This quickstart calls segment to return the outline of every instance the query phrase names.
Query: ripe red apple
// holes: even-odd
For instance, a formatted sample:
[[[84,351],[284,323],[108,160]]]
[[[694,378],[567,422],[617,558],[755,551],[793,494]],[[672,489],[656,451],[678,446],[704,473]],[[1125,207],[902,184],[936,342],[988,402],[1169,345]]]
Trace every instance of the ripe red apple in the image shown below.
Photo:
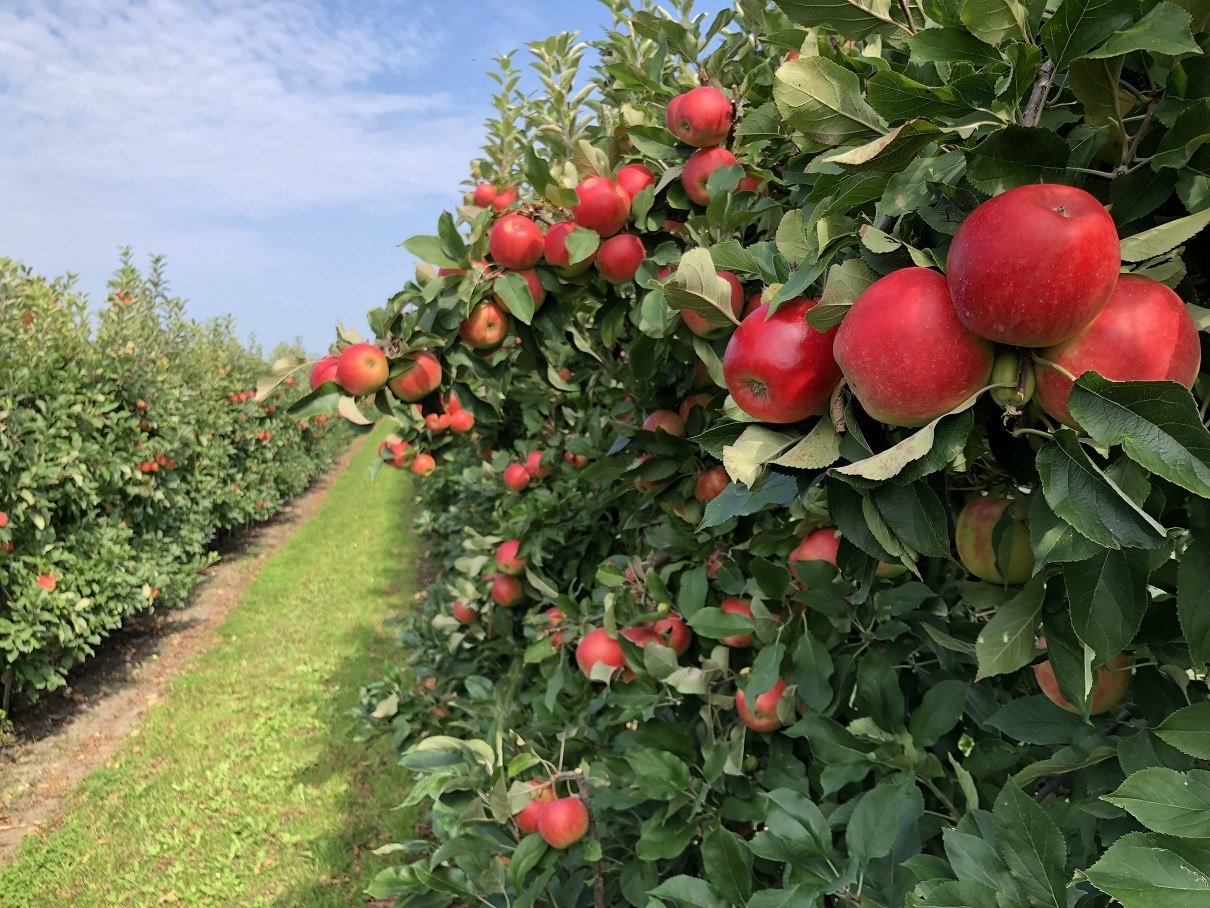
[[[527,472],[534,478],[546,478],[550,473],[550,467],[543,464],[543,450],[534,450],[528,454],[524,465]]]
[[[472,624],[477,619],[477,613],[474,609],[460,601],[455,601],[451,607],[451,611],[455,619],[464,626]]]
[[[795,567],[795,563],[808,561],[821,560],[836,566],[840,539],[840,532],[834,527],[823,527],[808,534],[791,552],[787,559],[791,573],[801,587],[803,584]]]
[[[346,347],[340,355],[337,367],[337,380],[347,393],[356,396],[360,396],[374,393],[385,385],[389,374],[389,366],[384,353],[379,347],[368,343],[357,343]]]
[[[520,491],[527,487],[532,480],[532,476],[525,468],[523,464],[515,462],[510,464],[504,469],[502,477],[505,484],[511,489],[515,491]]]
[[[404,371],[389,380],[389,387],[396,396],[406,402],[419,401],[438,387],[442,377],[442,369],[439,359],[430,351],[425,350],[407,354],[404,358],[406,363]]]
[[[36,579],[36,585],[48,592],[54,592],[57,586],[57,580],[53,575],[44,573],[39,575]]]
[[[693,634],[686,622],[677,613],[669,613],[666,617],[656,621],[652,625],[652,630],[663,638],[661,642],[672,649],[678,655],[684,654],[692,644]]]
[[[639,647],[644,647],[653,643],[664,644],[664,639],[651,625],[643,624],[622,629],[620,633],[630,642]]]
[[[632,200],[645,188],[655,184],[655,178],[651,170],[641,163],[632,163],[623,166],[616,171],[616,182],[625,190]]]
[[[628,217],[632,198],[616,181],[606,177],[594,176],[581,180],[576,189],[578,201],[571,209],[573,219],[578,226],[593,230],[603,237],[611,237],[623,228]]]
[[[958,556],[968,571],[983,580],[998,584],[1023,584],[1031,578],[1035,563],[1027,524],[1015,508],[1010,526],[1005,529],[1009,537],[1003,541],[1002,551],[1006,553],[1006,562],[997,558],[997,549],[994,543],[994,529],[1004,513],[1015,503],[1004,498],[980,497],[969,500],[958,516],[955,527],[955,539]]]
[[[737,690],[736,699],[736,706],[743,723],[752,730],[760,732],[771,732],[781,727],[781,722],[777,715],[777,707],[783,693],[787,687],[786,681],[780,679],[766,692],[756,697],[753,709],[749,709],[742,689]]]
[[[546,804],[538,817],[538,831],[541,836],[551,847],[562,850],[567,848],[584,838],[589,829],[589,810],[580,798],[572,796],[556,799]]]
[[[0,511],[0,529],[1,529],[7,526],[9,521],[8,515],[6,512]]]
[[[1122,274],[1107,304],[1089,324],[1068,340],[1040,351],[1039,355],[1078,377],[1086,371],[1094,371],[1113,381],[1174,381],[1191,389],[1200,371],[1201,351],[1197,327],[1181,298],[1164,284],[1142,276]],[[1040,364],[1036,370],[1036,397],[1048,414],[1069,426],[1077,426],[1066,404],[1073,384],[1063,373]]]
[[[610,283],[618,284],[633,280],[647,253],[641,238],[633,234],[625,233],[615,235],[604,241],[598,249],[595,264],[597,271]]]
[[[555,794],[550,783],[535,780],[531,780],[529,784],[534,790],[533,798],[519,811],[514,815],[514,819],[520,832],[525,835],[529,835],[538,831],[538,820],[546,805],[555,800]]]
[[[564,451],[564,460],[572,467],[576,469],[580,469],[588,465],[589,460],[587,456],[576,454],[570,451]]]
[[[456,434],[463,434],[471,430],[475,424],[475,420],[473,415],[470,411],[464,410],[459,410],[449,414],[449,421],[450,430]]]
[[[496,554],[496,565],[503,574],[511,576],[518,576],[523,573],[527,565],[527,558],[517,556],[520,546],[520,539],[509,539],[499,545]]]
[[[550,608],[545,611],[551,630],[549,635],[552,646],[558,648],[564,643],[564,636],[561,628],[566,617],[564,613],[558,608]]]
[[[835,337],[835,356],[855,397],[870,416],[888,425],[921,426],[952,410],[988,384],[995,355],[995,346],[967,330],[955,315],[945,277],[934,271],[917,266],[894,271],[868,287],[850,308]]]
[[[535,312],[541,309],[546,297],[546,291],[534,269],[514,272],[523,276],[534,305]],[[497,292],[493,292],[493,297],[495,304],[506,313],[511,314],[504,299]],[[504,275],[498,275],[493,281],[499,281]]]
[[[505,210],[516,202],[518,198],[518,190],[514,187],[506,187],[506,188],[498,190],[496,196],[491,202],[492,207],[498,211]]]
[[[311,390],[315,390],[324,383],[337,380],[337,373],[340,356],[336,354],[329,354],[319,360],[314,364],[310,373],[309,382]]]
[[[704,471],[695,478],[694,489],[694,497],[701,502],[708,502],[719,496],[730,484],[730,479],[725,469],[720,466]]]
[[[695,408],[708,409],[713,399],[713,395],[706,393],[702,393],[689,396],[683,401],[678,409],[678,414],[684,423],[688,423],[691,413]]]
[[[730,131],[733,119],[734,109],[731,101],[720,90],[707,86],[701,86],[678,95],[671,100],[666,110],[666,124],[669,131],[680,140],[692,146],[703,149],[720,145]]]
[[[566,246],[567,236],[580,225],[570,221],[561,221],[551,225],[546,234],[544,248],[545,258],[547,263],[559,269],[560,273],[569,278],[586,272],[597,256],[596,250],[584,260],[573,265],[570,264],[570,256]]]
[[[458,334],[465,344],[476,349],[490,350],[498,347],[510,329],[510,317],[502,308],[491,302],[484,301],[475,305],[468,316],[461,324]]]
[[[523,589],[521,583],[516,577],[500,574],[492,575],[492,583],[490,589],[491,598],[499,605],[510,608],[518,603],[523,598]]]
[[[426,476],[432,473],[436,467],[436,462],[432,455],[423,452],[417,454],[412,462],[411,471],[418,476]]]
[[[541,228],[529,217],[519,214],[510,214],[501,218],[492,226],[489,236],[489,249],[492,260],[500,266],[511,270],[522,271],[533,267],[541,260],[544,250],[544,238]]]
[[[745,318],[758,308],[762,303],[762,293],[758,290],[750,294],[746,300],[742,314]]]
[[[736,597],[730,597],[723,600],[719,607],[723,612],[751,617],[753,614],[750,601]],[[727,646],[735,648],[746,648],[752,645],[754,638],[752,634],[736,634],[721,638],[720,642]]]
[[[494,201],[498,194],[495,186],[488,182],[480,182],[475,187],[473,191],[473,202],[476,206],[483,207],[487,207]]]
[[[672,436],[683,437],[685,433],[684,422],[678,414],[670,410],[659,409],[651,412],[643,421],[642,428],[647,431],[654,432],[662,431]]]
[[[1132,663],[1126,653],[1120,653],[1097,670],[1090,706],[1090,715],[1097,715],[1112,709],[1122,700],[1130,683]],[[1035,678],[1043,694],[1056,705],[1068,712],[1078,714],[1080,710],[1061,694],[1052,664],[1047,660],[1033,665]],[[1039,647],[1045,648],[1045,638],[1039,638]]]
[[[730,338],[723,359],[724,375],[727,387],[738,406],[750,415],[764,422],[790,423],[823,413],[842,373],[833,356],[834,329],[821,333],[807,323],[805,315],[818,301],[801,297],[783,303],[771,317],[766,317],[770,306],[763,304],[746,317]]]
[[[1119,239],[1112,217],[1095,197],[1077,187],[1055,184],[1032,184],[1011,189],[979,205],[957,228],[947,257],[947,279],[957,317],[967,329],[984,338],[1009,346],[1048,347],[1065,341],[1081,329],[1105,306],[1118,278],[1121,260]]]
[[[720,167],[730,166],[738,163],[734,155],[725,148],[717,147],[713,148],[704,148],[691,155],[684,165],[681,176],[681,181],[687,195],[693,201],[703,206],[708,204],[711,198],[706,184],[710,174]]]
[[[728,322],[720,325],[712,324],[701,314],[688,310],[682,310],[681,314],[684,324],[693,334],[708,339],[720,338],[732,332],[735,326]],[[743,285],[736,276],[730,272],[719,270],[717,276],[727,282],[731,289],[730,302],[731,309],[734,315],[739,319],[744,302]]]
[[[741,178],[737,186],[737,191],[743,191],[757,193],[761,191],[764,185],[764,180],[760,177],[754,174],[748,173],[745,177]]]
[[[625,667],[625,660],[620,644],[603,628],[593,628],[578,643],[575,653],[576,663],[585,677],[591,679],[593,666],[600,663],[616,671]]]

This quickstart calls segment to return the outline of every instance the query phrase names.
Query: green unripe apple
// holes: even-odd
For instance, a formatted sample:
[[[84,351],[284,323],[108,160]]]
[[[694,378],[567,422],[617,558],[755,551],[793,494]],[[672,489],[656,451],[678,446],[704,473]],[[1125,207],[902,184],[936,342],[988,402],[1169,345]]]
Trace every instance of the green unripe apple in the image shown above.
[[[1032,576],[1035,562],[1030,543],[1028,526],[1022,516],[1020,506],[1012,507],[1016,503],[1007,499],[984,497],[973,499],[966,504],[957,519],[955,537],[958,555],[965,568],[980,579],[997,584],[1023,584]],[[998,539],[995,532],[997,525],[1011,506],[1012,510]]]
[[[1011,385],[1012,387],[992,388],[991,397],[999,406],[1015,414],[1021,410],[1033,397],[1036,386],[1036,382],[1033,364],[1027,361],[1023,363],[1021,353],[1015,350],[1000,350],[995,358],[990,383],[997,385]],[[1025,373],[1022,377],[1022,367]]]

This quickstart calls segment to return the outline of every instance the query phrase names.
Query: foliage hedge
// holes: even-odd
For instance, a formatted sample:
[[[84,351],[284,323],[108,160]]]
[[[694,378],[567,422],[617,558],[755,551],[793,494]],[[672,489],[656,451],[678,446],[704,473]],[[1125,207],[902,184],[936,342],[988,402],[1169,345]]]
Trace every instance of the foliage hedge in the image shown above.
[[[303,420],[286,413],[286,388],[261,402],[253,401],[255,378],[268,367],[258,350],[240,344],[229,321],[197,322],[185,317],[183,301],[171,295],[158,259],[143,276],[125,252],[104,304],[93,311],[70,278],[44,279],[13,260],[0,259],[0,535],[0,671],[6,706],[13,691],[34,697],[63,685],[67,671],[91,655],[104,638],[130,616],[157,606],[181,604],[215,556],[211,546],[220,535],[271,517],[328,465],[348,436],[323,419]]]
[[[397,421],[402,439],[440,461],[424,482],[418,527],[429,541],[432,580],[423,606],[394,626],[407,668],[365,689],[364,718],[392,736],[416,782],[408,802],[430,804],[431,836],[386,846],[393,860],[370,891],[408,906],[921,906],[969,908],[1210,905],[1210,505],[1207,375],[1193,388],[1082,377],[1070,401],[1087,432],[1057,426],[1034,404],[1008,411],[985,393],[918,430],[878,424],[842,386],[824,417],[776,427],[755,424],[725,399],[719,360],[728,341],[706,341],[683,328],[682,309],[727,325],[727,291],[711,272],[726,268],[775,306],[805,293],[822,300],[806,317],[818,329],[837,324],[873,279],[911,264],[943,271],[954,230],[982,200],[1015,186],[1052,181],[1080,186],[1109,206],[1122,240],[1123,269],[1166,282],[1189,306],[1206,353],[1205,246],[1193,240],[1210,219],[1208,18],[1204,4],[1163,0],[782,0],[775,6],[743,0],[716,16],[694,16],[689,0],[666,7],[612,0],[613,26],[587,44],[570,34],[531,44],[533,95],[509,57],[502,60],[490,143],[472,178],[521,187],[520,209],[546,223],[566,217],[579,179],[641,160],[657,180],[634,198],[630,215],[648,254],[633,283],[537,268],[548,298],[537,312],[522,280],[484,262],[495,211],[466,204],[405,246],[430,264],[369,319],[397,374],[412,350],[436,350],[445,369],[441,387],[419,409],[438,415],[452,392],[476,419],[474,440],[435,432],[389,390],[356,402],[327,382],[296,406]],[[1025,584],[992,584],[969,575],[953,552],[954,520],[967,501],[989,492],[1022,500],[1036,567]],[[690,152],[663,125],[669,100],[701,82],[724,89],[736,103],[736,125],[727,142],[741,164],[714,172],[709,205],[692,204],[677,177]],[[634,627],[678,612],[696,633],[688,652],[620,640],[635,678],[584,677],[569,652],[589,629]],[[585,798],[595,821],[586,839],[562,852],[519,830],[513,817],[543,782]],[[472,350],[458,335],[473,306],[497,293],[513,314],[511,334],[497,350]],[[513,537],[529,561],[521,605],[498,608],[489,594],[495,545]],[[1132,675],[1126,697],[1105,715],[1089,715],[1094,670],[1125,650]],[[737,691],[751,700],[781,678],[791,685],[779,704],[780,731],[752,732],[736,716]],[[835,526],[842,534],[837,563],[786,564],[808,532]],[[514,493],[499,481],[505,467],[540,449],[551,474]],[[698,393],[684,439],[639,428],[649,412],[682,406]],[[732,483],[705,506],[693,497],[696,476],[722,462]],[[1047,659],[1075,714],[1040,694],[1030,667]],[[580,261],[597,247],[591,231],[574,231],[568,245]],[[732,595],[752,599],[752,619],[719,608]],[[1007,389],[1028,387],[1029,351]],[[450,615],[455,601],[478,611],[468,626]],[[756,636],[748,650],[721,644],[742,633]],[[765,191],[739,188],[745,172],[762,178]],[[586,79],[580,65],[590,45],[597,59]]]

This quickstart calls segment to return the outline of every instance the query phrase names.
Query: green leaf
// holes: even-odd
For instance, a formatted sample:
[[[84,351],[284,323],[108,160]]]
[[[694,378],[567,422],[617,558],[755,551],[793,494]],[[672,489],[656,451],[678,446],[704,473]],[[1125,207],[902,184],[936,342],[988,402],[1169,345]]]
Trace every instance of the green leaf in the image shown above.
[[[1163,767],[1151,767],[1132,774],[1110,795],[1103,796],[1103,799],[1127,811],[1152,832],[1180,837],[1210,839],[1210,772],[1195,770],[1184,773]]]
[[[955,880],[938,879],[922,882],[917,886],[910,897],[910,904],[919,908],[999,908],[996,891],[980,883],[968,880]]]
[[[1191,14],[1170,2],[1160,2],[1135,23],[1115,33],[1100,47],[1083,55],[1087,58],[1111,58],[1138,51],[1144,51],[1171,56],[1201,53],[1200,49],[1190,30]]]
[[[779,253],[792,264],[796,265],[806,261],[815,256],[818,251],[818,243],[805,232],[803,214],[800,209],[793,209],[783,216],[778,226],[776,234],[776,246]]]
[[[1048,564],[1081,561],[1103,551],[1102,547],[1088,539],[1055,514],[1042,494],[1031,494],[1029,503],[1027,523],[1029,527],[1032,549],[1035,556],[1035,573]]]
[[[1203,841],[1188,841],[1154,834],[1132,833],[1117,840],[1101,858],[1085,872],[1087,877],[1097,888],[1110,895],[1127,908],[1202,908],[1210,903],[1210,844]]]
[[[1013,876],[1032,905],[1050,908],[1066,908],[1066,846],[1060,830],[1035,801],[1011,782],[1005,785],[996,801],[993,811],[998,849]]]
[[[1210,759],[1210,701],[1203,701],[1183,708],[1169,715],[1156,729],[1156,733],[1162,740],[1183,752],[1199,759]]]
[[[1045,594],[1045,584],[1036,576],[1019,593],[999,607],[989,622],[980,633],[976,642],[976,657],[978,665],[978,680],[1015,671],[1028,664],[1034,656],[1037,625]]]
[[[565,246],[568,253],[568,266],[574,266],[587,260],[596,252],[600,244],[600,236],[595,231],[575,226],[565,237]]]
[[[966,154],[968,165],[968,180],[981,191],[991,196],[1022,185],[1044,182],[1063,182],[1071,149],[1056,133],[1048,129],[1010,125],[993,133]]]
[[[743,904],[752,894],[752,856],[738,835],[721,826],[714,829],[703,838],[701,848],[702,864],[713,890],[729,902]]]
[[[521,274],[514,272],[509,272],[494,279],[493,290],[503,302],[505,307],[510,314],[526,325],[531,324],[534,316],[534,301],[525,278]]]
[[[752,490],[738,484],[731,484],[717,497],[708,503],[698,529],[702,530],[717,526],[733,518],[752,514],[769,507],[787,507],[798,495],[798,484],[792,476],[782,473],[774,473],[768,477],[758,489]]]
[[[1103,665],[1131,643],[1141,624],[1148,605],[1147,580],[1150,570],[1147,553],[1134,550],[1105,550],[1086,560],[1064,564],[1063,575],[1068,594],[1072,624],[1078,638],[1096,654],[1096,663]]]
[[[964,29],[953,27],[941,28],[926,28],[909,38],[907,42],[914,60],[932,63],[968,63],[980,68],[1004,63],[1002,55]]]
[[[1179,218],[1124,239],[1121,243],[1121,255],[1124,262],[1140,262],[1163,254],[1185,243],[1210,223],[1210,209]]]
[[[1000,731],[1011,739],[1027,744],[1057,745],[1071,742],[1074,736],[1083,732],[1086,727],[1079,716],[1056,708],[1052,702],[1043,695],[1039,694],[1011,700],[990,716],[984,724]]]
[[[1051,441],[1043,446],[1036,459],[1046,501],[1053,511],[1089,539],[1105,548],[1117,549],[1122,547],[1155,548],[1166,539],[1166,531],[1132,501],[1100,470],[1087,458],[1074,432],[1068,429],[1060,429]]]
[[[1076,383],[1069,398],[1070,413],[1100,446],[1107,448],[1119,445],[1130,458],[1150,471],[1204,498],[1210,498],[1210,434],[1203,425],[1196,401],[1187,389],[1173,382],[1112,382],[1094,373],[1085,373]]]
[[[885,125],[863,97],[861,84],[856,74],[825,57],[801,57],[783,64],[775,75],[774,98],[783,117],[790,126],[812,139],[832,145],[842,144],[853,138],[864,139],[882,135]]]
[[[977,395],[949,414],[939,417],[891,447],[869,457],[832,470],[836,474],[859,477],[880,482],[896,477],[916,465],[911,474],[915,479],[942,468],[961,452],[974,424],[968,410],[976,400]]]
[[[959,98],[951,88],[944,86],[930,86],[892,70],[879,70],[867,81],[867,97],[870,105],[890,122],[911,121],[918,118],[943,119],[957,119],[972,112],[971,105]]]
[[[719,897],[705,880],[685,875],[680,875],[672,877],[650,890],[649,895],[671,902],[680,908],[727,908],[728,903]]]
[[[1196,669],[1204,668],[1210,661],[1210,540],[1198,535],[1183,555],[1178,572],[1177,597],[1179,621],[1189,647],[1191,659]]]
[[[961,7],[960,18],[976,38],[994,47],[1009,39],[1022,38],[1027,41],[1031,39],[1025,26],[1026,18],[1025,8],[1016,0],[964,0]]]
[[[1134,17],[1135,5],[1131,0],[1064,0],[1041,30],[1043,43],[1050,58],[1054,61],[1056,71],[1060,71],[1130,24]]]
[[[949,511],[934,490],[923,479],[906,485],[885,484],[871,490],[870,497],[888,526],[902,542],[921,554],[937,557],[949,557],[951,546],[951,527]]]
[[[671,859],[681,854],[697,834],[698,830],[696,818],[687,819],[666,817],[663,812],[657,812],[641,824],[641,833],[635,844],[635,852],[640,860],[650,861]],[[722,905],[717,900],[694,903],[698,905]],[[709,892],[704,881],[699,881],[702,885],[702,891]]]
[[[787,681],[796,685],[800,697],[809,709],[823,712],[831,702],[833,695],[831,679],[834,669],[834,663],[826,646],[807,629],[800,638],[794,650],[791,669],[787,674]]]
[[[792,21],[814,28],[825,28],[850,39],[862,39],[874,34],[890,35],[906,30],[906,21],[901,10],[893,4],[874,0],[777,0],[777,4]]]
[[[678,310],[688,310],[704,316],[711,325],[738,324],[731,306],[731,287],[725,280],[719,277],[708,249],[698,248],[688,251],[683,255],[676,271],[664,283],[664,294],[669,305]]]
[[[867,170],[891,173],[900,171],[911,162],[919,151],[942,135],[943,131],[935,124],[925,119],[916,119],[904,123],[882,136],[859,146],[840,148],[817,159],[822,162],[840,165],[858,172]]]
[[[829,270],[819,303],[807,312],[807,321],[818,331],[827,331],[840,323],[855,300],[880,276],[857,257],[832,266]]]
[[[690,787],[691,779],[689,770],[683,760],[668,751],[651,748],[645,748],[625,754],[625,758],[637,778],[638,789],[649,798],[670,800],[685,792]]]
[[[824,468],[835,462],[840,456],[840,438],[831,422],[822,418],[807,434],[774,459],[770,463],[794,469],[815,470]]]
[[[402,245],[420,261],[436,265],[440,267],[457,267],[460,263],[447,255],[441,239],[437,236],[417,235],[405,240]]]
[[[713,639],[721,639],[725,637],[740,634],[751,634],[753,630],[753,619],[748,616],[727,612],[715,607],[707,607],[699,610],[689,617],[687,623],[698,634]]]
[[[916,745],[921,748],[932,746],[958,723],[963,713],[969,686],[967,682],[956,680],[943,680],[927,691],[917,706],[912,710],[909,722],[909,730]]]
[[[870,860],[882,857],[890,853],[899,829],[899,822],[893,821],[908,816],[921,817],[924,808],[923,799],[912,778],[906,777],[882,782],[864,794],[853,811],[846,828],[846,842],[850,856],[863,864]]]
[[[733,480],[741,482],[750,487],[754,486],[765,464],[787,452],[795,443],[795,439],[789,434],[774,431],[761,425],[753,425],[748,427],[734,443],[724,447],[722,460],[727,471]]]

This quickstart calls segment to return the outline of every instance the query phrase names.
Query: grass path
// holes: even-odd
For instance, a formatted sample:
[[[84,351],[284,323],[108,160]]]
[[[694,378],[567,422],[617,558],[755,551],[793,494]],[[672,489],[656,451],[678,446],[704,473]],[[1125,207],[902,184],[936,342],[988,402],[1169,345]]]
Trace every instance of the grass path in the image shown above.
[[[362,447],[313,515],[268,561],[220,629],[219,641],[173,684],[107,766],[90,775],[68,801],[60,821],[25,840],[12,864],[0,867],[0,907],[19,908],[51,906],[279,906],[283,908],[346,908],[367,903],[362,892],[381,864],[369,849],[411,834],[415,817],[392,809],[403,798],[402,774],[385,739],[357,745],[351,738],[356,723],[345,714],[357,701],[359,686],[380,676],[396,648],[378,633],[382,620],[411,600],[415,559],[407,517],[408,475],[386,468],[371,484],[366,475],[379,441],[377,432]]]

